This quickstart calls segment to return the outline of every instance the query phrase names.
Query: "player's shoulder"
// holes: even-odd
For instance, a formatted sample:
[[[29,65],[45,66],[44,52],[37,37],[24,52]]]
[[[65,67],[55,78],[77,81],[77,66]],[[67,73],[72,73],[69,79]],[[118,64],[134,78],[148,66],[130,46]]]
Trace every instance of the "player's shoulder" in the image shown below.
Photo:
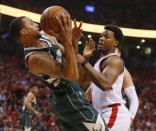
[[[27,95],[27,97],[35,97],[35,95],[31,90]]]
[[[57,40],[55,36],[49,35],[47,33],[43,32],[41,34],[43,35],[41,37],[51,40],[55,42],[57,42]]]
[[[27,61],[26,61],[29,67],[32,67],[36,65],[36,64],[39,65],[43,64],[43,61],[48,59],[53,60],[53,56],[52,55],[48,55],[50,54],[46,52],[41,52],[37,51],[35,52],[28,57]]]
[[[116,55],[111,55],[113,56],[109,56],[107,59],[103,59],[100,64],[100,69],[103,70],[106,66],[117,67],[121,68],[121,70],[124,66],[124,63],[122,59],[118,56]]]
[[[107,64],[118,64],[116,65],[120,64],[123,65],[124,63],[122,59],[120,59],[122,58],[116,55],[113,55],[109,57],[108,58],[106,61]]]

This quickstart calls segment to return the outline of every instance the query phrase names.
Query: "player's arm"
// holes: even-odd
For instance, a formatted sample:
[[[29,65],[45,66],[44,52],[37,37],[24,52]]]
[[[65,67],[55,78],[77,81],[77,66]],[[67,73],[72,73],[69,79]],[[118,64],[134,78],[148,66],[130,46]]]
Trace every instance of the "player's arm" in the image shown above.
[[[71,77],[71,80],[75,80],[79,78],[79,74],[77,64],[76,54],[75,54],[72,44],[72,26],[71,19],[69,15],[65,16],[67,15],[61,15],[60,18],[56,18],[60,26],[61,30],[59,34],[59,36],[65,51],[64,57],[65,59],[65,64],[64,64],[67,71],[63,70],[64,71],[68,74],[69,77]]]
[[[91,83],[91,82],[90,78],[86,72],[86,71],[80,64],[79,69],[79,81],[78,79],[79,83],[79,84],[82,89],[87,89]]]
[[[79,65],[79,81],[80,87],[85,87],[85,89],[88,88],[91,83],[91,80],[88,74],[82,65]],[[95,43],[93,39],[91,38],[88,40],[86,40],[85,44],[84,53],[83,51],[83,56],[85,59],[85,60],[89,61],[90,57],[92,57],[95,52]],[[79,60],[77,58],[77,60],[79,64]]]
[[[130,104],[129,110],[131,114],[131,118],[134,119],[138,109],[139,103],[138,97],[135,89],[134,83],[133,83],[131,75],[127,69],[125,69],[123,84],[124,91],[129,100]]]
[[[123,62],[119,57],[115,56],[111,57],[107,59],[107,63],[102,62],[102,72],[100,73],[95,70],[89,63],[87,63],[81,62],[84,64],[82,64],[84,68],[88,74],[88,75],[90,78],[100,89],[105,90],[110,89],[112,85],[116,80],[118,76],[123,70],[124,66]],[[107,64],[107,66],[104,65]],[[84,59],[83,60],[84,62]]]
[[[74,26],[72,30],[72,43],[75,53],[78,54],[78,43],[80,39],[83,35],[83,29],[81,28],[83,23],[81,20],[78,25],[77,21],[76,23],[76,19],[74,19],[73,24]],[[83,70],[83,68],[79,63],[78,61],[79,76],[79,81],[78,79],[80,87],[84,89],[88,88],[91,82],[90,78],[89,78],[87,73],[86,72],[84,68]],[[86,41],[86,43],[90,42],[91,41]]]
[[[65,62],[67,63],[59,63],[58,61],[54,60],[53,56],[49,55],[48,53],[42,52],[36,52],[32,54],[27,58],[27,64],[29,68],[33,73],[38,74],[46,74],[50,76],[57,77],[55,78],[60,78],[70,80],[76,80],[77,78],[77,77],[74,73],[74,71],[70,70],[69,67],[68,61]]]
[[[28,57],[28,65],[32,72],[38,74],[46,74],[53,77],[65,79],[70,80],[77,80],[79,76],[78,72],[77,63],[77,62],[74,50],[72,46],[72,41],[71,43],[72,36],[71,21],[70,16],[62,15],[61,16],[56,18],[60,26],[61,30],[59,33],[59,36],[61,40],[65,50],[64,59],[65,57],[65,61],[64,63],[60,63],[53,59],[53,57],[47,53],[35,53]]]
[[[82,25],[83,22],[81,21],[79,22],[79,26],[77,23],[75,18],[74,20],[73,23],[74,21],[74,26],[72,30],[72,43],[75,53],[78,54],[78,43],[80,39],[83,35],[83,30],[81,29]]]
[[[32,101],[35,97],[35,95],[31,92],[30,91],[24,101],[24,104],[28,110],[36,115],[38,115],[39,117],[40,113],[36,110],[34,110],[36,109],[32,107],[31,104]]]
[[[90,86],[85,93],[87,99],[91,104],[92,100],[92,91]]]

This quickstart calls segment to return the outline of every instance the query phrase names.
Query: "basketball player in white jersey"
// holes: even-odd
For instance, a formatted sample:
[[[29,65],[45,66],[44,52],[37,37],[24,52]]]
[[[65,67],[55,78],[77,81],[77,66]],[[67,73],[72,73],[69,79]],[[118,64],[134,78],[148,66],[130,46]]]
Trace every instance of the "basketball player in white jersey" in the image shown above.
[[[93,82],[87,92],[88,99],[89,97],[89,92],[91,93],[90,98],[92,99],[92,103],[97,110],[102,115],[105,120],[110,131],[126,131],[130,130],[130,127],[131,119],[133,119],[136,113],[138,106],[138,100],[134,86],[131,77],[129,73],[124,66],[124,63],[117,52],[116,54],[115,51],[118,47],[121,42],[122,42],[123,36],[121,29],[117,27],[112,25],[107,25],[109,26],[105,26],[105,30],[102,33],[99,40],[99,44],[98,47],[100,52],[101,50],[101,57],[96,63],[94,67],[94,69],[82,56],[78,56],[78,59],[81,64],[82,62],[82,67],[83,67],[90,78]],[[130,111],[126,108],[124,104],[126,103],[122,96],[121,90],[124,85],[126,95],[127,95],[130,101]],[[84,55],[90,52],[90,53],[94,50],[94,46],[86,47],[84,51]]]

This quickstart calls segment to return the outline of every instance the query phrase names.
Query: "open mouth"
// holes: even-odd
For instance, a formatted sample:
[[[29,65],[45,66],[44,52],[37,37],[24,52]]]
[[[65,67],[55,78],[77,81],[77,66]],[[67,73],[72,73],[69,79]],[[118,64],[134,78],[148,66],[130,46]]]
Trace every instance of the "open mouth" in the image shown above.
[[[104,47],[104,46],[101,42],[100,44],[99,42],[98,47]]]
[[[99,42],[98,47],[99,51],[101,48],[102,50],[105,48],[104,44]]]

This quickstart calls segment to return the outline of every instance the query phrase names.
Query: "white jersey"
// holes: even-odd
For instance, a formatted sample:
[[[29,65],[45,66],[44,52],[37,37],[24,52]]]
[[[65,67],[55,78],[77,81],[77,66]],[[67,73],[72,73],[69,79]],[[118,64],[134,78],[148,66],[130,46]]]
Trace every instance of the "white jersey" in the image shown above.
[[[99,88],[93,83],[91,84],[92,94],[92,101],[93,105],[97,110],[99,112],[103,111],[103,108],[107,107],[109,105],[120,103],[120,104],[124,104],[126,103],[122,96],[121,89],[122,91],[123,80],[124,74],[124,70],[123,73],[122,73],[118,76],[116,81],[114,83],[109,90],[102,90]],[[112,53],[108,55],[101,58],[98,61],[95,65],[94,68],[96,71],[100,72],[100,65],[101,61],[105,60],[106,59],[111,56],[115,56],[114,55],[118,56],[118,54],[114,53]]]

